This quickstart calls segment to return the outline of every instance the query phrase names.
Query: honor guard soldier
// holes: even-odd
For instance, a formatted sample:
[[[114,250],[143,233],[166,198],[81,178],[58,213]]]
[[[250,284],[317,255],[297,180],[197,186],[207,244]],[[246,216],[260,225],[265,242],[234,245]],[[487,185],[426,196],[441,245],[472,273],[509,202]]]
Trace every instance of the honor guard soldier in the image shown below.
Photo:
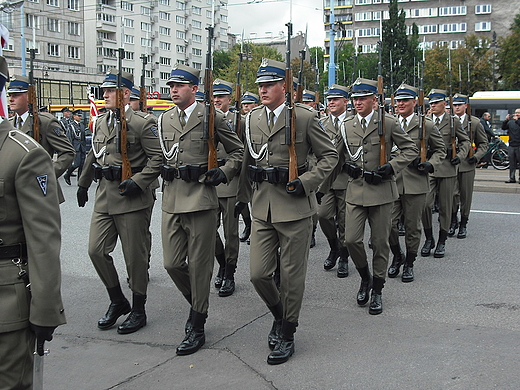
[[[463,129],[466,133],[470,141],[470,147],[468,155],[462,159],[458,168],[457,181],[457,190],[455,194],[450,228],[448,232],[448,236],[453,236],[458,225],[457,214],[460,202],[461,219],[457,238],[462,239],[466,238],[468,221],[472,200],[476,165],[487,151],[489,146],[486,134],[479,118],[467,113],[469,100],[468,96],[460,94],[455,94],[453,98],[453,110]],[[475,144],[477,149],[474,152],[472,144]]]
[[[374,108],[378,100],[376,96],[378,90],[376,81],[358,78],[353,85],[351,94],[357,114],[348,118],[341,124],[339,138],[335,141],[339,154],[339,162],[332,175],[324,184],[321,191],[325,193],[338,173],[345,169],[349,177],[346,196],[345,237],[347,248],[361,278],[361,283],[357,298],[358,306],[365,306],[368,302],[371,288],[369,313],[375,315],[382,313],[382,290],[384,286],[388,266],[389,246],[389,238],[391,226],[391,214],[394,202],[398,197],[395,175],[403,169],[418,155],[419,151],[410,137],[403,131],[394,117],[388,114],[384,115],[384,138],[386,145],[385,164],[380,165],[381,139],[378,130],[380,115]],[[370,272],[363,240],[365,225],[367,218],[371,229],[373,279]],[[400,150],[400,154],[390,161],[390,152],[394,143]]]
[[[329,190],[321,199],[321,203],[318,207],[319,224],[329,243],[330,248],[330,252],[323,265],[325,270],[330,270],[335,267],[338,257],[339,261],[337,271],[337,276],[341,278],[348,276],[348,258],[349,254],[345,242],[345,209],[346,207],[345,198],[348,180],[349,177],[346,172],[341,172],[336,179]],[[334,83],[328,90],[326,97],[330,115],[322,120],[322,125],[332,141],[335,142],[339,135],[340,124],[346,119],[347,115],[346,110],[348,102],[349,92],[348,88]]]
[[[203,103],[205,98],[204,92],[201,86],[201,89],[197,90],[196,94],[195,95],[195,99],[198,103],[199,102]]]
[[[54,153],[58,154],[54,162],[55,177],[58,178],[70,167],[73,162],[75,153],[74,148],[67,137],[66,131],[56,117],[49,113],[39,113],[38,116],[40,124],[40,139],[37,140],[53,159]],[[15,75],[12,78],[7,91],[10,109],[17,114],[9,119],[12,125],[24,133],[33,136],[33,118],[29,111],[29,102],[28,97],[29,79],[24,76],[19,76]],[[61,204],[65,201],[61,188],[58,183],[58,196]]]
[[[73,112],[73,119],[70,123],[70,130],[67,135],[76,153],[73,164],[69,167],[64,175],[64,179],[67,184],[71,185],[70,178],[75,169],[78,169],[78,177],[81,176],[83,166],[86,156],[87,149],[86,138],[86,128],[83,122],[81,121],[82,117],[82,110],[78,109]]]
[[[236,133],[229,128],[222,112],[215,111],[214,121],[215,145],[218,141],[224,148],[228,156],[224,165],[208,170],[208,140],[204,138],[205,106],[195,101],[195,95],[198,88],[200,71],[182,64],[177,64],[173,69],[167,83],[170,87],[170,95],[176,106],[164,112],[159,119],[159,132],[164,161],[162,168],[163,185],[162,220],[162,241],[164,257],[164,267],[178,288],[190,305],[190,312],[185,328],[186,336],[175,352],[179,355],[188,355],[197,351],[205,342],[204,326],[207,316],[211,278],[215,254],[215,246],[219,203],[216,187],[222,183],[229,183],[240,168],[243,155],[243,145]]]
[[[219,289],[219,296],[224,297],[232,295],[235,290],[234,274],[236,269],[239,249],[238,218],[234,217],[234,207],[238,190],[238,175],[228,182],[220,184],[216,187],[219,204],[219,215],[218,220],[222,219],[224,238],[223,243],[217,229],[216,246],[216,250],[215,254],[219,265],[219,269],[215,281],[215,287]],[[230,106],[232,99],[233,84],[225,80],[217,79],[213,81],[213,92],[214,104],[216,108],[223,112],[227,125],[236,134],[234,113],[230,111]],[[217,144],[217,156],[219,164],[225,164],[228,156],[222,144]]]
[[[138,89],[134,86],[132,86],[130,97],[130,107],[135,111],[140,111],[139,103],[140,101],[140,90]]]
[[[430,118],[426,118],[424,112],[420,115],[413,112],[417,104],[418,89],[406,84],[402,84],[395,93],[395,99],[399,124],[415,143],[419,150],[423,149],[424,161],[418,156],[406,167],[395,176],[399,195],[399,199],[395,201],[392,213],[392,227],[390,235],[390,248],[393,255],[393,260],[388,270],[388,276],[393,279],[400,274],[400,267],[404,264],[402,278],[402,282],[412,282],[414,278],[413,268],[420,244],[421,236],[421,217],[425,204],[426,196],[429,192],[429,176],[445,157],[446,148],[441,135],[434,126]],[[404,215],[406,255],[403,254],[399,243],[398,223],[401,219]],[[424,107],[420,105],[420,113]]]
[[[66,323],[60,290],[61,286],[60,255],[61,241],[61,222],[55,168],[48,153],[34,139],[22,132],[14,129],[8,118],[0,118],[0,180],[1,184],[0,221],[0,389],[32,389],[34,350],[41,357],[44,353],[44,342],[52,340],[54,331],[57,326]],[[0,57],[0,90],[2,90],[8,78],[8,68],[4,57]]]
[[[430,191],[427,197],[422,219],[426,240],[421,250],[421,255],[425,257],[430,255],[431,250],[435,248],[434,257],[441,258],[445,256],[445,245],[451,220],[454,193],[457,177],[458,165],[468,154],[470,145],[468,136],[462,128],[460,122],[451,116],[446,110],[447,91],[433,88],[428,95],[434,125],[442,135],[446,148],[446,156],[430,176]],[[432,209],[437,191],[439,202],[439,219],[440,223],[439,238],[436,247],[433,236],[432,223]],[[455,157],[453,155],[452,146],[454,142],[457,146]]]
[[[107,113],[99,116],[96,121],[92,148],[87,156],[82,174],[79,179],[77,196],[79,206],[83,207],[88,199],[88,189],[94,179],[98,182],[90,229],[88,252],[96,271],[107,289],[111,304],[106,313],[98,322],[98,329],[105,330],[111,328],[120,316],[130,313],[123,323],[118,327],[117,332],[123,334],[133,333],[146,325],[145,305],[147,293],[149,260],[151,247],[151,235],[149,231],[152,208],[155,200],[154,191],[154,184],[159,175],[162,158],[155,117],[141,112],[134,112],[129,105],[133,76],[125,71],[121,72],[121,84],[117,85],[118,71],[113,68],[106,76],[101,86]],[[132,307],[122,292],[117,272],[111,254],[116,244],[119,236],[129,278],[129,285],[132,292],[133,302]],[[122,115],[118,117],[119,110],[123,110],[126,118],[127,145],[127,154],[131,169],[131,177],[122,181],[122,175],[124,160],[122,153],[124,145],[120,145],[122,122]],[[117,88],[122,88],[123,107],[118,106],[117,95]]]
[[[258,95],[248,91],[246,91],[242,96],[241,101],[241,105],[243,114],[245,115],[255,107],[257,107],[259,103],[259,97]]]
[[[272,351],[267,360],[269,364],[285,363],[294,352],[294,334],[298,324],[303,295],[312,229],[312,216],[317,213],[316,189],[337,163],[337,153],[327,135],[320,126],[314,109],[302,104],[295,104],[293,108],[295,117],[295,147],[298,175],[297,179],[288,181],[290,159],[286,137],[286,112],[288,108],[285,103],[285,63],[264,59],[258,71],[256,81],[263,106],[255,107],[247,116],[245,129],[246,145],[240,180],[238,200],[235,215],[250,201],[252,189],[252,226],[250,256],[250,277],[254,287],[274,316],[274,323],[268,338],[268,345]],[[277,264],[277,249],[280,248],[281,289],[277,289],[273,277]],[[311,147],[318,161],[311,170],[307,170],[306,161]]]
[[[63,115],[61,119],[60,118],[60,122],[65,130],[67,135],[69,134],[71,130],[70,127],[72,119],[71,115],[72,115],[71,111],[69,107],[63,107],[61,111],[62,115]]]
[[[303,103],[311,107],[316,110],[316,96],[315,92],[307,90],[303,90],[302,99],[302,103]]]

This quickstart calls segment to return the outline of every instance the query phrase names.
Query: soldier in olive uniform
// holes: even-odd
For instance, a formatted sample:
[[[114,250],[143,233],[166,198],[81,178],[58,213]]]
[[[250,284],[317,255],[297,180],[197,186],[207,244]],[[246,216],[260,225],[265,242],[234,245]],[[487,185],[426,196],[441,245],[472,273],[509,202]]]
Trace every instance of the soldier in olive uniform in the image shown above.
[[[384,119],[386,148],[385,163],[380,163],[380,153],[381,147],[378,129],[380,119],[379,112],[374,111],[374,107],[377,103],[377,81],[358,78],[353,85],[351,94],[357,114],[348,118],[342,123],[336,144],[339,154],[339,163],[334,172],[323,185],[321,191],[327,190],[338,173],[345,168],[350,177],[347,188],[346,199],[346,231],[345,235],[346,243],[352,259],[361,277],[361,283],[357,298],[358,305],[363,306],[367,304],[371,287],[372,291],[369,313],[376,315],[382,313],[382,290],[384,286],[388,264],[389,248],[389,237],[391,225],[391,214],[394,202],[398,197],[395,174],[405,168],[418,154],[418,148],[393,116],[386,114]],[[371,274],[363,241],[365,226],[367,218],[371,229],[373,279]],[[391,149],[394,144],[400,149],[399,155],[389,161]]]
[[[457,190],[454,198],[452,214],[452,224],[448,233],[449,236],[454,236],[457,222],[457,213],[460,202],[461,215],[461,219],[457,238],[462,239],[466,238],[467,230],[467,224],[471,207],[476,165],[487,151],[489,146],[487,137],[481,122],[479,118],[466,114],[467,110],[469,99],[466,95],[459,94],[455,94],[453,100],[453,109],[461,124],[462,128],[467,134],[470,141],[476,145],[477,149],[476,151],[471,150],[474,146],[470,145],[470,151],[466,157],[461,159],[457,176]],[[453,232],[451,231],[453,226]]]
[[[36,340],[36,352],[42,357],[44,350],[44,342],[52,340],[53,332],[57,326],[66,323],[60,290],[61,286],[60,256],[61,240],[61,223],[55,168],[47,152],[29,136],[14,129],[11,123],[5,118],[0,118],[0,188],[1,192],[0,213],[0,389],[31,389],[33,380],[33,362]],[[0,56],[0,91],[4,88],[8,75],[7,62]]]
[[[219,141],[227,154],[226,162],[222,166],[208,170],[208,140],[204,138],[205,106],[195,101],[195,95],[198,88],[200,71],[185,65],[177,64],[171,72],[168,82],[171,97],[176,106],[164,112],[159,119],[159,130],[161,146],[165,163],[162,168],[162,176],[164,180],[162,210],[162,240],[165,268],[179,290],[190,304],[190,312],[185,330],[186,336],[175,352],[179,355],[187,355],[196,352],[205,342],[204,325],[207,317],[211,276],[214,262],[216,233],[219,204],[216,187],[222,183],[229,183],[240,168],[243,155],[243,145],[236,133],[229,128],[223,113],[216,109],[214,120],[215,146]]]
[[[298,322],[302,302],[312,229],[312,215],[317,212],[316,189],[337,163],[337,154],[330,140],[320,126],[314,109],[302,104],[295,104],[295,145],[298,167],[298,178],[288,182],[289,152],[285,140],[285,116],[287,109],[285,103],[285,63],[264,59],[257,73],[257,80],[262,106],[254,108],[247,116],[245,129],[246,145],[240,180],[238,199],[235,216],[251,199],[251,180],[254,186],[252,197],[252,227],[250,256],[251,280],[257,292],[271,310],[275,319],[267,341],[272,351],[267,360],[269,364],[285,363],[294,352],[294,335]],[[277,249],[280,248],[280,263],[281,283],[279,292],[272,277],[277,265]],[[309,171],[306,165],[307,155],[312,147],[318,161]]]
[[[414,278],[413,268],[420,244],[421,234],[421,217],[426,199],[426,195],[429,191],[429,178],[428,174],[433,172],[435,167],[441,163],[445,156],[446,148],[442,137],[429,118],[422,118],[413,112],[417,102],[418,89],[406,84],[402,84],[395,93],[395,98],[399,123],[403,129],[415,143],[419,151],[423,140],[427,157],[425,161],[421,161],[421,157],[417,156],[410,164],[396,175],[396,181],[399,194],[399,198],[394,204],[392,215],[392,229],[390,235],[390,248],[394,256],[392,263],[388,270],[388,276],[393,279],[399,275],[401,265],[404,265],[402,277],[402,282],[412,282]],[[404,216],[406,255],[403,254],[399,243],[398,223],[402,216]],[[421,126],[420,121],[424,119]]]
[[[345,209],[346,207],[345,198],[348,180],[348,176],[346,172],[341,172],[336,179],[329,190],[322,198],[318,210],[319,224],[328,241],[331,250],[323,265],[325,270],[333,269],[339,257],[337,276],[341,278],[348,276],[348,250],[345,243]],[[330,115],[322,120],[322,124],[325,130],[334,143],[338,136],[340,124],[344,121],[347,116],[346,110],[348,102],[349,92],[348,88],[340,85],[333,84],[329,89],[326,97]]]
[[[441,134],[447,148],[446,155],[441,164],[436,167],[435,172],[430,175],[430,191],[427,197],[422,219],[426,240],[421,250],[421,256],[428,257],[435,246],[434,257],[441,258],[445,256],[445,246],[451,219],[454,192],[456,183],[458,167],[462,159],[466,158],[470,146],[469,139],[461,126],[460,121],[450,115],[446,110],[446,103],[447,91],[438,89],[432,89],[428,96],[434,124]],[[432,227],[432,209],[435,199],[435,194],[439,192],[439,214],[440,226],[438,242],[436,248]],[[453,124],[453,130],[457,147],[456,157],[452,157],[452,133],[451,124]]]
[[[52,114],[46,113],[39,113],[38,116],[40,124],[40,139],[35,141],[39,142],[52,158],[56,152],[57,156],[54,162],[55,175],[57,179],[70,167],[73,162],[75,154],[74,148],[67,137],[66,131],[61,124]],[[27,77],[14,75],[10,83],[8,90],[10,109],[17,114],[8,119],[14,127],[27,134],[33,137],[33,118],[28,111],[29,107],[28,94],[29,80]],[[58,194],[60,203],[64,202],[64,196],[58,183]]]
[[[156,180],[159,174],[162,158],[155,117],[145,113],[133,111],[128,104],[133,82],[133,75],[122,71],[121,83],[127,128],[127,152],[133,176],[122,181],[122,156],[117,144],[119,130],[115,111],[117,107],[116,95],[118,86],[118,72],[113,68],[106,76],[102,85],[107,113],[98,117],[93,137],[93,146],[87,156],[81,176],[78,181],[78,204],[82,208],[88,199],[88,189],[94,179],[98,181],[95,203],[90,228],[88,253],[99,276],[107,289],[111,303],[105,315],[98,322],[98,328],[104,330],[111,328],[120,316],[131,313],[118,328],[117,333],[124,334],[135,332],[146,325],[145,305],[148,281],[148,268],[151,245],[151,235],[149,231],[152,209],[155,199],[154,192]],[[133,298],[132,308],[122,292],[117,272],[110,254],[114,249],[119,236],[129,278],[129,283]]]

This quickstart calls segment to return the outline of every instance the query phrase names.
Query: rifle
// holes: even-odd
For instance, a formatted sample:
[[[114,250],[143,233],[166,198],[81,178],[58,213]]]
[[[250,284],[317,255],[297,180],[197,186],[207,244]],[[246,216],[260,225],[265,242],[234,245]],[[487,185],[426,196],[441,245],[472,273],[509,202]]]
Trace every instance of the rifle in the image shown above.
[[[379,166],[383,165],[387,162],[386,143],[385,133],[386,133],[385,115],[385,111],[384,106],[385,105],[383,84],[382,67],[382,41],[379,41],[379,50],[378,73],[378,114],[379,118],[378,125],[378,133],[380,141],[380,145]]]
[[[286,107],[285,120],[285,143],[288,147],[289,157],[289,165],[288,180],[289,182],[295,180],[298,176],[298,171],[297,158],[295,146],[296,131],[295,122],[295,114],[292,89],[292,81],[293,83],[292,71],[290,62],[291,56],[290,42],[292,33],[292,23],[290,22],[286,24],[288,31],[286,56],[285,87],[285,103]]]
[[[215,111],[213,100],[213,85],[212,62],[212,44],[214,29],[212,25],[205,28],[208,30],[208,49],[206,59],[206,66],[204,80],[204,86],[205,84],[204,93],[205,91],[204,100],[205,107],[204,114],[204,126],[202,139],[207,140],[208,146],[208,170],[218,167],[217,160],[217,155],[215,142],[214,125]]]
[[[390,75],[391,81],[390,85],[391,93],[390,97],[391,99],[391,106],[388,113],[395,114],[395,99],[394,90],[393,71],[393,65],[392,52],[390,49]]]
[[[33,385],[32,390],[43,390],[43,377],[44,361],[44,357],[49,354],[49,350],[45,348],[43,356],[38,355],[38,353],[34,351],[33,380]]]
[[[451,145],[451,158],[456,158],[456,144],[455,125],[454,121],[455,119],[452,113],[453,109],[453,102],[452,85],[452,81],[451,58],[451,49],[449,49],[449,65],[448,63],[449,69],[449,86],[450,90],[449,94],[450,94],[449,100],[450,108],[450,113],[449,117],[450,123]]]
[[[471,108],[469,100],[469,96],[468,95],[468,100],[466,112],[468,119],[468,129],[470,141],[470,146],[469,150],[468,157],[473,157],[474,153],[473,145],[474,139],[474,135],[472,131],[471,111]]]
[[[28,108],[29,114],[33,120],[33,137],[36,141],[36,142],[40,143],[40,127],[39,114],[37,100],[36,92],[34,82],[33,67],[33,63],[35,56],[35,49],[30,49],[30,70],[29,75],[28,98]]]
[[[315,76],[315,100],[317,104],[317,108],[318,114],[320,111],[320,107],[319,80],[319,76],[318,57],[318,51],[316,47],[316,57]]]
[[[240,137],[241,129],[240,130],[241,119],[240,110],[241,88],[240,81],[241,63],[243,58],[243,53],[239,53],[239,57],[237,73],[236,79],[235,94],[235,114],[234,112],[235,130],[236,134]]]
[[[296,95],[295,102],[301,103],[303,99],[303,73],[304,63],[306,52],[305,47],[304,49],[299,51],[300,59],[300,65],[298,75],[298,79]]]
[[[119,70],[117,78],[116,101],[115,119],[116,121],[116,151],[121,154],[122,163],[121,178],[121,182],[132,177],[132,170],[128,155],[127,144],[127,125],[125,111],[124,91],[122,85],[122,60],[125,54],[123,48],[119,48]]]
[[[139,110],[142,112],[147,112],[146,101],[147,103],[147,96],[145,84],[145,67],[147,63],[147,56],[143,54],[140,58],[142,61],[142,67],[140,92],[139,103]]]
[[[426,109],[425,111],[424,92],[424,60],[423,63],[423,73],[421,74],[419,90],[418,105],[419,127],[420,152],[420,162],[426,162],[427,153],[425,139],[426,128],[425,121],[425,115]]]

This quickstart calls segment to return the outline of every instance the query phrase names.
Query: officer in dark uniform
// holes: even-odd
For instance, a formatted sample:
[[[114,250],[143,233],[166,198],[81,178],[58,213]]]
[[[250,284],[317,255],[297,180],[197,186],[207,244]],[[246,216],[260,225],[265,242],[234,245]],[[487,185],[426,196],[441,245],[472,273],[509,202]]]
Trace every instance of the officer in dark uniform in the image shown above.
[[[208,141],[203,139],[205,106],[195,101],[195,95],[198,88],[200,70],[178,63],[173,69],[167,83],[170,87],[170,95],[176,106],[164,112],[159,119],[159,135],[164,161],[162,172],[164,183],[163,187],[162,218],[162,240],[165,268],[179,290],[190,304],[190,312],[185,330],[186,336],[175,352],[179,355],[189,355],[200,349],[205,343],[204,327],[208,311],[211,276],[214,264],[218,209],[219,205],[216,187],[222,183],[229,183],[240,168],[243,152],[243,144],[234,131],[229,128],[222,112],[216,110],[214,119],[215,141],[222,145],[227,155],[225,164],[208,170]]]
[[[89,237],[89,255],[97,272],[106,288],[111,302],[107,312],[98,322],[98,328],[104,330],[111,328],[120,316],[130,313],[123,323],[118,327],[117,332],[123,334],[133,333],[146,325],[145,305],[148,281],[148,269],[151,246],[151,236],[149,229],[152,209],[155,199],[154,192],[156,180],[159,175],[162,158],[155,117],[145,113],[133,111],[129,105],[133,76],[126,72],[122,72],[121,83],[127,128],[127,152],[132,171],[132,177],[122,181],[121,175],[122,157],[117,144],[119,130],[115,113],[117,106],[116,96],[118,72],[113,68],[106,76],[102,85],[107,113],[99,116],[96,121],[92,148],[87,156],[82,174],[78,181],[78,204],[82,208],[88,199],[88,189],[94,179],[98,180],[96,196]],[[119,236],[129,278],[129,283],[133,298],[132,308],[122,291],[118,276],[111,254],[117,242]]]
[[[82,117],[82,110],[77,109],[73,113],[73,119],[70,123],[69,131],[67,135],[76,153],[73,164],[69,167],[64,175],[64,179],[67,184],[71,185],[70,177],[75,169],[78,168],[78,177],[81,176],[83,166],[86,156],[87,149],[86,138],[86,128],[83,122],[81,121]]]
[[[65,318],[60,289],[61,285],[60,257],[61,239],[61,222],[55,168],[47,152],[29,136],[14,129],[11,123],[5,118],[0,118],[0,179],[1,185],[0,222],[0,389],[32,389],[35,342],[38,355],[42,356],[44,352],[44,342],[52,340],[54,329],[65,322]],[[4,88],[8,75],[8,68],[4,57],[0,57],[0,91]]]
[[[39,113],[38,117],[40,124],[40,139],[37,140],[53,159],[55,153],[58,155],[54,161],[55,175],[57,179],[68,169],[73,162],[75,153],[74,148],[69,141],[65,130],[57,119],[52,114],[46,113]],[[29,106],[28,95],[29,79],[24,76],[16,76],[15,74],[12,78],[7,91],[9,98],[10,109],[17,114],[9,119],[12,125],[21,131],[31,136],[33,135],[33,119],[28,110]],[[58,196],[61,203],[65,201],[61,188],[58,183]]]
[[[264,58],[258,71],[256,82],[259,86],[259,94],[263,106],[256,107],[247,115],[245,130],[246,144],[240,179],[238,199],[235,215],[251,200],[252,225],[250,256],[251,280],[256,290],[274,316],[274,322],[267,341],[272,351],[267,360],[269,364],[285,363],[294,352],[294,335],[298,322],[303,297],[306,271],[312,230],[312,215],[317,212],[316,189],[337,163],[337,154],[330,140],[319,124],[315,110],[303,104],[294,104],[295,115],[296,137],[295,147],[298,165],[298,178],[288,183],[289,152],[285,140],[285,115],[287,108],[285,104],[285,64]],[[280,247],[281,290],[279,292],[272,277],[277,265],[277,252]],[[305,163],[311,147],[318,161],[309,171]],[[251,180],[254,186],[251,199]]]

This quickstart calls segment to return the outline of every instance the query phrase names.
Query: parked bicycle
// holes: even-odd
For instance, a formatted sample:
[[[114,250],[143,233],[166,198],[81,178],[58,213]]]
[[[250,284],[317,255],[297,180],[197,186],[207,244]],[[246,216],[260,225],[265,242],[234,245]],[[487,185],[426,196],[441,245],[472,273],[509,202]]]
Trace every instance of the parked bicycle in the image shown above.
[[[489,142],[489,147],[478,166],[482,166],[482,164],[488,164],[487,161],[490,161],[492,166],[496,169],[501,170],[505,170],[509,168],[510,164],[507,150],[507,146],[501,138],[496,137]]]

